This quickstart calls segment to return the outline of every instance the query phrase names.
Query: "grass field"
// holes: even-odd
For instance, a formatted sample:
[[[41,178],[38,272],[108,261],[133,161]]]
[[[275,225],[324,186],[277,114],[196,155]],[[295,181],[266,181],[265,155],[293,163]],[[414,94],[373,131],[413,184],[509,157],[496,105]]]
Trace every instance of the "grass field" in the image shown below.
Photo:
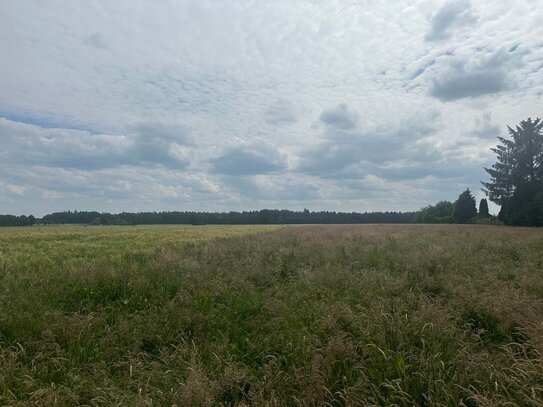
[[[543,230],[484,226],[417,225],[273,226],[46,227],[0,229],[0,405],[55,406],[212,406],[216,405],[271,406],[543,406]]]

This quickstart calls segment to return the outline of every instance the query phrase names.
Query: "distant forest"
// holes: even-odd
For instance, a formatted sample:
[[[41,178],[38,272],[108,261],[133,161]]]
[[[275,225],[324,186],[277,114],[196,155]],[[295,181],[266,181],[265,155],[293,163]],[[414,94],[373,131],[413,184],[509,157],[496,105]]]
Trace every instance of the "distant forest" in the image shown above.
[[[414,219],[417,212],[382,212],[352,213],[327,211],[313,212],[306,209],[301,211],[263,209],[258,211],[228,212],[147,212],[129,213],[125,212],[116,214],[82,211],[66,211],[49,214],[39,218],[27,216],[0,215],[0,226],[28,226],[36,224],[76,224],[109,225],[165,224],[191,224],[195,225],[212,224],[358,224],[381,223],[411,223]]]

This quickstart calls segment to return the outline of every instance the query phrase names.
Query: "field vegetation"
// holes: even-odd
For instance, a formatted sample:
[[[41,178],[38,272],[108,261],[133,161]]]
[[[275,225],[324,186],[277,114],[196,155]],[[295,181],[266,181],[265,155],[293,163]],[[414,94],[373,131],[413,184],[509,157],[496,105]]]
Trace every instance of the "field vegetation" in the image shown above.
[[[543,406],[543,232],[537,229],[468,225],[329,225],[325,226],[232,226],[44,227],[0,229],[0,405],[75,406],[250,406]]]

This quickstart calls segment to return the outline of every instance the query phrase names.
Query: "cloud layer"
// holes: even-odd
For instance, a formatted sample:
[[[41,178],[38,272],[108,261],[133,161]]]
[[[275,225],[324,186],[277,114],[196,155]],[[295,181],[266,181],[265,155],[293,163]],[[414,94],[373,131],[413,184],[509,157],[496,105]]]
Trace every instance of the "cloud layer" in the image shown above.
[[[464,28],[472,27],[477,23],[478,19],[472,9],[471,0],[452,0],[447,2],[432,16],[431,27],[424,38],[428,41],[435,41],[448,39],[457,31],[459,31]]]
[[[43,4],[37,1],[6,0],[0,3],[0,157],[0,213],[42,213],[62,209],[129,210],[238,210],[268,207],[344,210],[411,210],[441,199],[454,199],[466,186],[479,193],[479,181],[486,177],[482,168],[493,163],[490,148],[507,127],[529,116],[541,116],[543,80],[543,11],[528,0],[493,2],[463,0],[361,3],[332,0],[210,2],[205,0],[157,3],[145,0],[108,2]]]

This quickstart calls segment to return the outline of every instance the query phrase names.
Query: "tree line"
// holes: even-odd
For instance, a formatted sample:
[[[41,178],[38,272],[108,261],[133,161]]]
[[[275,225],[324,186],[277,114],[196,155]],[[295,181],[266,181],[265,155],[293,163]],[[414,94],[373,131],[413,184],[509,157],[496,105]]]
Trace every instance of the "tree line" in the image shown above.
[[[176,211],[166,212],[144,212],[132,213],[126,212],[115,214],[90,211],[66,211],[52,213],[36,219],[31,223],[22,223],[22,218],[26,219],[30,218],[24,216],[0,215],[0,226],[20,226],[34,224],[79,224],[102,225],[172,224],[190,224],[194,225],[215,224],[354,224],[381,223],[410,223],[414,218],[416,212],[366,212],[362,213],[352,212],[318,211],[313,212],[306,209],[300,211],[263,209],[256,211],[230,212],[193,212],[189,211],[183,212]]]
[[[65,211],[48,214],[40,218],[29,216],[0,215],[0,226],[31,226],[36,224],[45,225],[72,224],[99,225],[119,225],[184,224],[196,225],[215,224],[363,224],[396,223],[400,224],[411,223],[468,223],[473,222],[477,214],[475,206],[475,200],[468,189],[462,193],[456,202],[440,201],[435,206],[429,205],[418,211],[402,212],[360,212],[310,211],[306,209],[300,211],[263,209],[258,211],[228,212],[198,212],[190,211],[140,212],[136,213],[124,212],[115,214],[92,211]],[[483,200],[486,206],[486,215],[480,217],[489,219],[487,201]]]
[[[31,226],[36,223],[36,219],[33,215],[28,216],[22,215],[23,216],[5,215],[0,215],[0,226]]]

